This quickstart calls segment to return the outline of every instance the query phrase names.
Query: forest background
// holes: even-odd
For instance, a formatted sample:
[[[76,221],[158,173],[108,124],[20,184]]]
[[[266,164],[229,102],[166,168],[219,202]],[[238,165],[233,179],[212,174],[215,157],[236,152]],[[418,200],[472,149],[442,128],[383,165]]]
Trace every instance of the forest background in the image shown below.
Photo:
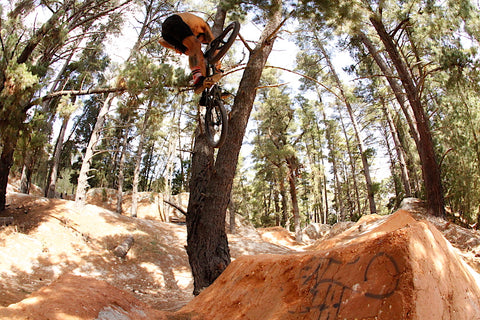
[[[270,60],[257,87],[254,107],[232,188],[231,204],[235,211],[249,218],[257,226],[281,225],[296,230],[310,222],[332,223],[345,220],[355,220],[367,213],[387,213],[397,207],[403,198],[412,196],[426,199],[434,215],[452,214],[466,225],[479,221],[480,177],[478,40],[480,35],[478,4],[470,1],[372,1],[344,0],[334,4],[329,1],[280,2],[283,21],[274,35],[296,47],[295,61]],[[8,175],[21,176],[23,192],[28,193],[32,183],[41,186],[49,198],[75,194],[76,202],[85,202],[87,188],[109,188],[117,190],[119,205],[125,192],[136,193],[146,191],[173,194],[188,191],[197,116],[197,98],[188,87],[189,72],[183,59],[158,45],[162,21],[173,12],[192,11],[212,24],[218,3],[180,1],[29,1],[1,3],[0,112],[0,210],[4,208]],[[224,2],[228,19],[242,22],[241,36],[222,65],[226,74],[221,84],[234,94],[256,41],[255,27],[259,34],[268,23],[278,1]],[[130,48],[123,61],[108,47]],[[389,175],[376,175],[371,167],[389,166]],[[118,45],[127,29],[130,43]],[[348,66],[337,58],[349,53]],[[135,216],[135,205],[131,211],[122,213]]]

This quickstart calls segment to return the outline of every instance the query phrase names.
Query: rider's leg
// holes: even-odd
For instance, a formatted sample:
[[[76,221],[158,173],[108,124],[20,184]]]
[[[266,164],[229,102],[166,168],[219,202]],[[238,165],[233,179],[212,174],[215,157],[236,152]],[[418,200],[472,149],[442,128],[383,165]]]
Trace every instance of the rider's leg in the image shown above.
[[[187,49],[186,53],[189,57],[189,65],[194,77],[194,83],[198,82],[201,76],[205,77],[206,73],[206,65],[203,53],[201,49],[201,42],[194,36],[190,36],[183,39],[183,44]]]

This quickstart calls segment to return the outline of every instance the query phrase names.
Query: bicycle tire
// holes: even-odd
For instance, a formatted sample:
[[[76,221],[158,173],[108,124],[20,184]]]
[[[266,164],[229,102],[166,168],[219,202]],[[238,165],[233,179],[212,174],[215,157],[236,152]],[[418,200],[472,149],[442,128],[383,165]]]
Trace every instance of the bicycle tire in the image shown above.
[[[238,21],[234,21],[227,26],[219,36],[212,41],[208,50],[206,54],[207,59],[210,64],[214,64],[220,60],[224,56],[235,40],[238,34],[240,29],[240,25]],[[223,39],[231,32],[226,41]]]
[[[222,101],[220,99],[216,99],[211,102],[214,104],[211,108],[207,108],[205,115],[205,132],[209,145],[214,148],[218,148],[222,146],[225,141],[227,133],[228,127],[228,118],[227,113]],[[215,135],[219,134],[218,139]]]

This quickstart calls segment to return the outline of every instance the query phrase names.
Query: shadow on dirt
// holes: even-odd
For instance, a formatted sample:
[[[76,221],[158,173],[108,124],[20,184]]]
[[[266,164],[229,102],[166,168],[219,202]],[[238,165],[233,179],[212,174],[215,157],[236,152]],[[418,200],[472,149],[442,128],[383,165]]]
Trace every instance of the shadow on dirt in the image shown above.
[[[28,295],[51,283],[63,274],[70,273],[106,281],[117,288],[131,293],[138,299],[159,310],[177,310],[192,299],[193,284],[187,256],[184,247],[186,240],[186,231],[184,226],[173,225],[164,223],[121,216],[101,209],[94,213],[76,212],[63,200],[37,200],[31,202],[25,201],[21,204],[16,204],[18,212],[7,211],[14,216],[14,225],[0,228],[0,256],[5,258],[0,261],[0,306],[7,306],[25,299]],[[124,259],[115,256],[111,251],[129,235],[134,236],[134,244]],[[21,210],[28,210],[27,215]]]

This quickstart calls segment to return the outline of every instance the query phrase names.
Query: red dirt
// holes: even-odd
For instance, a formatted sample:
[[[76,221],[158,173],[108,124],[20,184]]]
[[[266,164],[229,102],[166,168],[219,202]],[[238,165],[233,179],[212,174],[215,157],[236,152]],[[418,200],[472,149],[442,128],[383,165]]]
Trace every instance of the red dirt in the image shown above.
[[[0,311],[2,318],[15,320],[18,319],[57,319],[61,320],[88,319],[164,319],[166,313],[154,309],[135,298],[132,294],[121,290],[103,281],[92,278],[81,277],[67,274],[62,276],[50,285],[35,292],[27,298]]]
[[[293,233],[289,231],[282,227],[278,227],[258,228],[257,231],[265,241],[279,245],[290,247],[299,247],[302,245],[296,241]]]
[[[10,193],[8,197],[9,209],[1,215],[14,216],[14,225],[0,228],[0,319],[176,319],[344,319],[480,319],[480,291],[472,270],[467,267],[458,253],[444,237],[439,229],[454,242],[474,268],[479,264],[478,254],[480,237],[477,232],[461,229],[440,221],[429,222],[414,218],[408,212],[401,210],[390,216],[366,216],[350,228],[332,238],[314,243],[309,247],[296,243],[289,232],[280,228],[261,230],[261,235],[240,217],[235,234],[229,234],[230,249],[234,260],[214,284],[192,300],[192,280],[185,251],[186,233],[184,226],[118,215],[104,209],[90,205],[80,210],[71,202]],[[133,235],[136,241],[124,260],[115,257],[111,250],[128,235]]]
[[[428,222],[414,220],[409,213],[402,210],[387,218],[379,219],[370,217],[362,234],[356,237],[351,236],[363,222],[327,242],[326,249],[285,256],[267,255],[243,257],[232,263],[216,282],[181,310],[179,314],[191,315],[193,319],[228,319],[420,319],[480,319],[480,289],[468,269],[438,230]],[[381,220],[381,224],[374,223]]]

